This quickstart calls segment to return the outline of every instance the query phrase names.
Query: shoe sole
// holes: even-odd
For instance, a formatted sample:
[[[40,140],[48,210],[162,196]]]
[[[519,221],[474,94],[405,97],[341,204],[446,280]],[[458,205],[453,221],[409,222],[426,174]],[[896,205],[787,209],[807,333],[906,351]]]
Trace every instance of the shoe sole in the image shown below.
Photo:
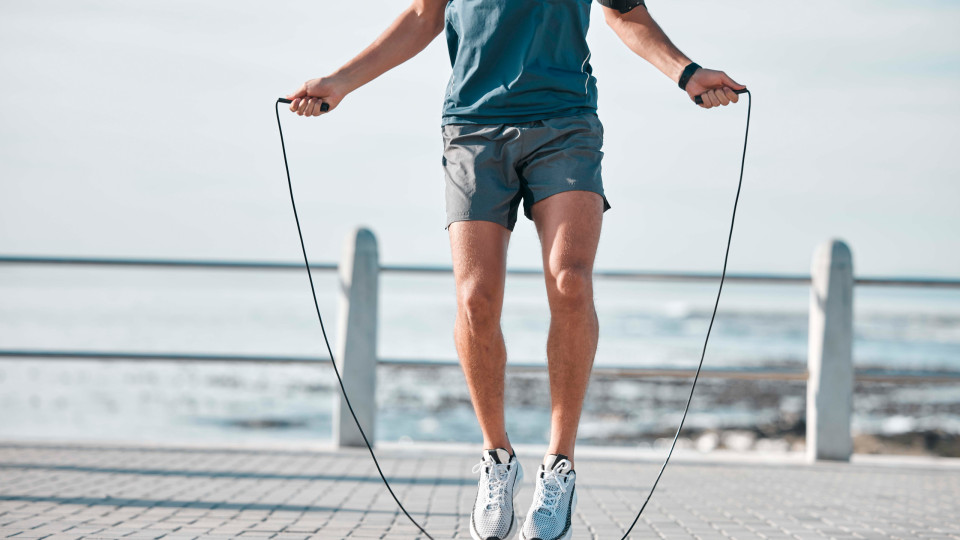
[[[520,521],[516,513],[516,507],[515,500],[521,489],[521,485],[523,477],[523,471],[521,467],[515,481],[513,495],[514,508],[513,521],[513,525],[510,530],[510,534],[500,540],[512,540],[517,534],[520,528]],[[470,535],[473,540],[487,540],[491,537],[481,537],[474,529],[472,516],[471,514],[470,525]]]
[[[556,540],[570,540],[572,537],[572,524],[569,530],[562,536],[557,538]],[[574,491],[572,504],[571,507],[571,515],[575,510],[577,505],[578,499],[578,495],[577,491]],[[525,538],[522,531],[520,533],[519,540],[530,540]]]

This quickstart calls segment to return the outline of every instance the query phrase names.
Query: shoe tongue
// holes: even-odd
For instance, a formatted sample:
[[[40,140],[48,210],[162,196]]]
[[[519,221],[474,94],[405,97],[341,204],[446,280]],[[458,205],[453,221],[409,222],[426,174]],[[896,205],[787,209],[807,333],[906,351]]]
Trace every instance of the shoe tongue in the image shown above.
[[[551,470],[562,460],[566,460],[570,461],[568,457],[562,454],[547,454],[544,458],[542,464],[545,470]]]
[[[502,448],[497,448],[495,449],[488,449],[484,450],[483,455],[484,460],[487,461],[501,464],[505,464],[509,463],[511,454]]]

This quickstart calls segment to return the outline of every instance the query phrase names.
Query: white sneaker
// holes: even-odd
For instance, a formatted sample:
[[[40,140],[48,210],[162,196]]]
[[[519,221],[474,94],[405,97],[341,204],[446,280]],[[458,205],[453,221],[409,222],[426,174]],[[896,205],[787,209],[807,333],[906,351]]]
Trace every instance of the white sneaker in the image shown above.
[[[480,473],[477,498],[471,515],[470,526],[471,537],[475,540],[509,540],[517,533],[518,525],[514,509],[514,500],[523,476],[522,469],[515,456],[511,456],[504,448],[484,450],[481,461],[473,467],[473,473]]]
[[[539,468],[535,484],[534,499],[520,533],[520,540],[569,540],[572,536],[572,516],[577,503],[577,495],[575,489],[576,474],[572,469],[572,464],[565,455],[546,455]]]

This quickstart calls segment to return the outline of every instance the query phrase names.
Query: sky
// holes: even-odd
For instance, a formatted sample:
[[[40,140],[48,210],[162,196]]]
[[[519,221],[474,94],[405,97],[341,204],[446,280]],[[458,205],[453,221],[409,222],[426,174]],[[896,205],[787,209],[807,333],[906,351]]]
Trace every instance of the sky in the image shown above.
[[[407,4],[401,1],[327,2],[43,0],[0,4],[0,254],[126,257],[297,260],[300,251],[288,198],[272,102],[307,79],[328,74],[369,44]],[[743,190],[731,254],[730,271],[807,273],[815,246],[833,237],[850,243],[857,275],[960,277],[960,163],[955,156],[960,134],[960,3],[943,1],[648,1],[650,11],[676,44],[702,66],[723,70],[752,89],[755,99]],[[599,115],[605,126],[603,182],[613,209],[606,214],[596,266],[600,269],[719,271],[740,162],[746,103],[707,112],[691,104],[676,85],[620,43],[594,5],[589,41],[600,94]],[[450,68],[442,36],[416,57],[347,97],[336,111],[319,119],[282,114],[292,173],[312,260],[337,261],[346,234],[356,226],[369,226],[377,235],[384,264],[450,264],[449,244],[444,225],[440,107]],[[511,242],[509,266],[529,268],[541,265],[533,224],[521,218]]]

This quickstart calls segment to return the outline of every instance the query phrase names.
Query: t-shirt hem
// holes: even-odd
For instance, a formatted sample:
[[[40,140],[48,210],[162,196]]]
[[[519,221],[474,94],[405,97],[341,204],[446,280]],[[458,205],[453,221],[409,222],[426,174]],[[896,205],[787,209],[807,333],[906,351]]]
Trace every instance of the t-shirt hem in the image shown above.
[[[530,122],[552,118],[560,118],[574,116],[591,113],[596,114],[597,109],[592,107],[579,107],[579,108],[557,112],[548,112],[528,115],[489,117],[478,117],[447,115],[443,115],[441,119],[441,126],[452,124],[472,124],[476,125],[497,124],[512,124]]]

